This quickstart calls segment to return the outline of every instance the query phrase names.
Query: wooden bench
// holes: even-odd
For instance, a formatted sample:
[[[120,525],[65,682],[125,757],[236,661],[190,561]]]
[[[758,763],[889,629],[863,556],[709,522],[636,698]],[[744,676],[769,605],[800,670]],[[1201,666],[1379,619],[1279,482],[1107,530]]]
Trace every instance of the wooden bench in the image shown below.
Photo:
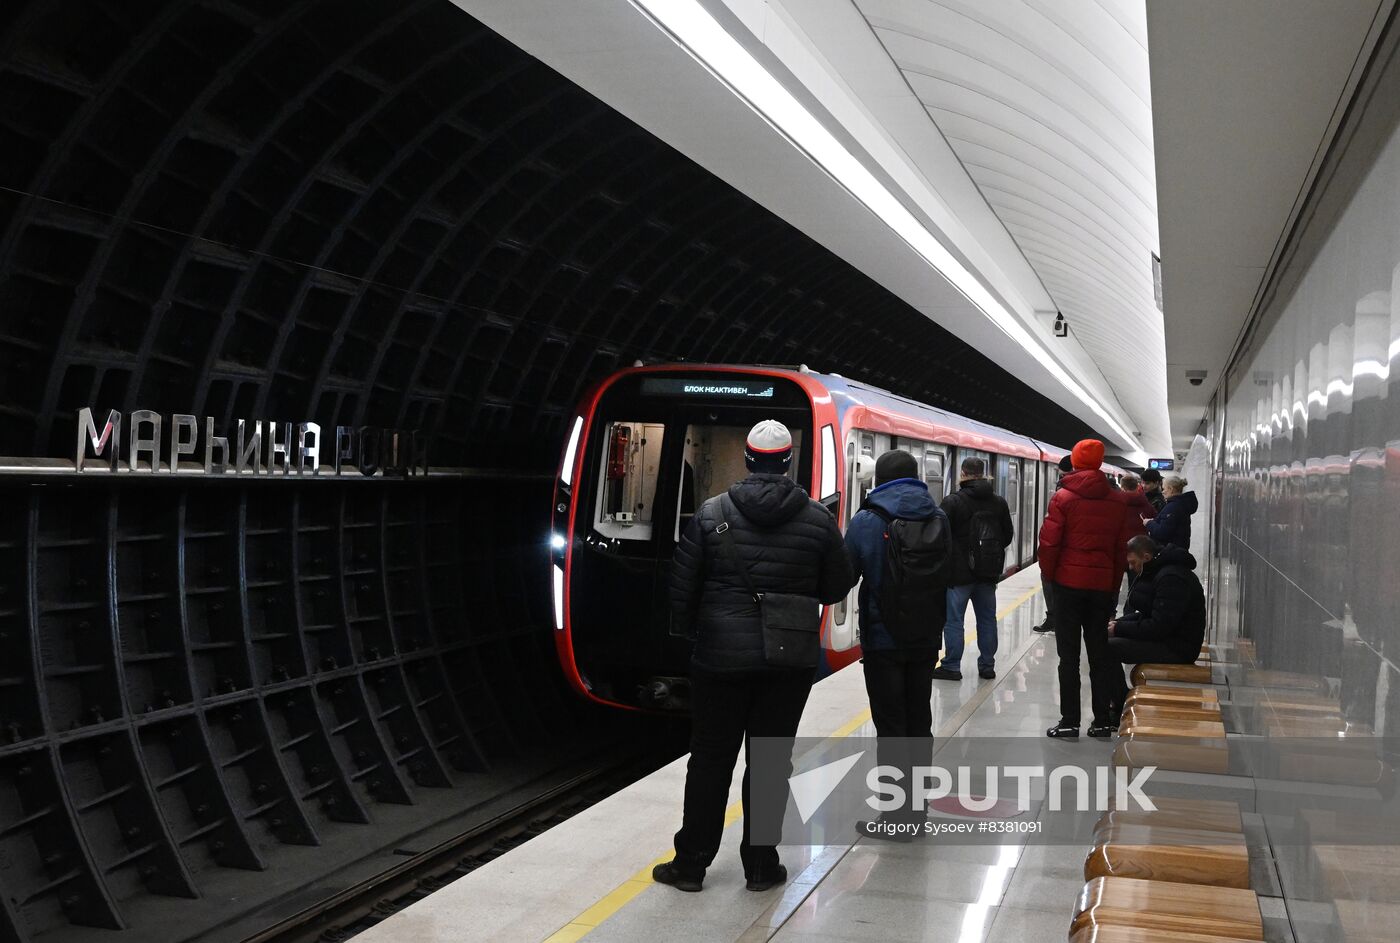
[[[1120,723],[1120,729],[1136,723],[1159,723],[1176,721],[1185,722],[1214,722],[1223,723],[1221,710],[1217,704],[1192,704],[1185,702],[1134,702],[1125,705]]]
[[[1202,933],[1123,926],[1105,924],[1087,927],[1071,935],[1069,943],[1257,943],[1244,938],[1219,936]]]
[[[1180,738],[1143,736],[1134,731],[1120,737],[1113,752],[1113,765],[1136,769],[1151,766],[1166,770],[1218,774],[1228,774],[1230,763],[1228,741],[1224,738],[1172,742]]]
[[[1212,680],[1212,668],[1208,665],[1186,664],[1161,664],[1145,663],[1136,665],[1131,672],[1132,684],[1137,685],[1145,681],[1176,681],[1195,684],[1210,684]]]
[[[1217,690],[1213,687],[1185,686],[1145,682],[1131,689],[1124,703],[1130,705],[1138,703],[1159,704],[1208,705],[1219,706],[1219,698]]]
[[[1151,798],[1156,808],[1153,812],[1139,809],[1119,809],[1112,805],[1100,817],[1095,827],[1096,843],[1103,830],[1114,825],[1148,825],[1243,834],[1244,829],[1242,815],[1237,803],[1229,801],[1155,797]]]
[[[1096,835],[1096,842],[1086,858],[1083,870],[1086,880],[1101,877],[1122,877],[1156,881],[1248,889],[1250,879],[1250,860],[1243,833],[1136,824],[1120,824],[1107,827]]]
[[[1168,933],[1173,940],[1183,940],[1183,933],[1199,933],[1210,937],[1256,941],[1263,941],[1263,924],[1257,896],[1252,890],[1117,877],[1098,877],[1086,883],[1076,903],[1070,931],[1071,939],[1095,939],[1092,935],[1082,938],[1074,935],[1104,925],[1131,927]]]
[[[1211,720],[1207,719],[1185,720],[1149,714],[1132,722],[1120,725],[1119,732],[1121,736],[1134,736],[1140,739],[1166,739],[1225,740],[1226,734],[1223,722],[1218,719]]]

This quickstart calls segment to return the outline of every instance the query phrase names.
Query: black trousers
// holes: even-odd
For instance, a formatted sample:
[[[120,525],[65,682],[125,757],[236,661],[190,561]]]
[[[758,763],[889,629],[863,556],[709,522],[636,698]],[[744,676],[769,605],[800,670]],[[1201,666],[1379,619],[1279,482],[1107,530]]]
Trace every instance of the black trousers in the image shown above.
[[[901,781],[906,790],[913,788],[911,767],[931,762],[933,740],[931,700],[934,670],[939,653],[931,648],[864,652],[862,665],[872,718],[877,734],[877,755],[879,764],[896,767],[902,771]]]
[[[1059,659],[1060,710],[1062,723],[1077,727],[1081,721],[1080,654],[1081,637],[1088,658],[1091,687],[1091,704],[1095,723],[1106,723],[1121,705],[1113,703],[1122,686],[1122,668],[1109,655],[1107,626],[1116,606],[1116,593],[1078,589],[1054,584],[1056,646]]]
[[[1195,660],[1183,658],[1165,643],[1152,640],[1113,637],[1108,640],[1109,654],[1115,665],[1158,664],[1190,664]],[[1113,702],[1119,707],[1125,702],[1128,690],[1122,667],[1115,667],[1115,671],[1118,688]]]
[[[786,775],[769,783],[766,778],[752,792],[747,761],[750,737],[794,737],[813,681],[813,670],[728,675],[696,673],[692,674],[692,733],[684,796],[683,824],[673,838],[677,862],[686,867],[704,869],[712,863],[721,843],[730,783],[741,744],[745,748],[746,764],[742,787],[744,818],[740,854],[746,876],[756,868],[767,869],[779,863],[776,846],[751,846],[750,821],[755,813],[781,821],[786,805],[788,785]]]
[[[1053,628],[1055,625],[1054,619],[1053,598],[1053,588],[1054,584],[1049,580],[1042,577],[1042,588],[1045,605],[1045,611],[1044,624]]]

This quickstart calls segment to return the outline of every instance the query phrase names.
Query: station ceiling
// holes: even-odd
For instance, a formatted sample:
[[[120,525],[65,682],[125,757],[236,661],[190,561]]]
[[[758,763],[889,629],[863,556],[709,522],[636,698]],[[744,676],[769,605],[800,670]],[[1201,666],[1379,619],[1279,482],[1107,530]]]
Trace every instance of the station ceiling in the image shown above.
[[[799,363],[867,380],[908,396],[1059,444],[1088,433],[1084,421],[1020,383],[1016,369],[945,331],[886,286],[448,2],[356,3],[339,0],[157,0],[117,4],[93,0],[33,0],[0,5],[0,85],[6,146],[0,149],[0,456],[72,456],[77,408],[160,411],[213,417],[220,428],[239,418],[418,428],[433,435],[433,465],[553,467],[574,405],[589,384],[635,359]]]
[[[1158,249],[1146,21],[1142,3],[1018,0],[988,4],[959,0],[686,0],[682,3],[616,0],[577,4],[554,0],[454,1],[761,203],[1003,366],[1026,385],[1054,399],[1124,451],[1161,452],[1169,447],[1163,325],[1154,297],[1153,258]],[[938,264],[833,167],[840,163],[794,137],[777,108],[754,104],[756,98],[670,24],[653,24],[644,9],[661,19],[688,8],[718,24],[947,250],[978,288]],[[1017,324],[1008,331],[976,294],[982,288]],[[1068,320],[1069,338],[1053,336],[1055,313]]]

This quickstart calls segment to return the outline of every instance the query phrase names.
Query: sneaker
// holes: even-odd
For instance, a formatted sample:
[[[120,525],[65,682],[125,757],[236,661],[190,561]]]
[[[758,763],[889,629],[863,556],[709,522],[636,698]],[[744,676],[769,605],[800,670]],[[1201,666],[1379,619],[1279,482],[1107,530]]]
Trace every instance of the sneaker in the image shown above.
[[[691,892],[698,892],[702,890],[704,870],[697,871],[684,868],[674,860],[654,866],[652,873],[653,880],[658,883],[672,886],[682,891]]]
[[[779,864],[771,868],[759,869],[746,876],[746,888],[750,891],[760,892],[785,883],[787,879],[787,871],[784,865]]]
[[[979,678],[986,680],[992,680],[996,678],[996,673],[994,669],[988,668],[979,669]]]
[[[1087,731],[1087,736],[1095,738],[1108,738],[1114,735],[1117,731],[1117,725],[1112,723],[1095,721],[1089,727]]]
[[[962,681],[962,676],[961,672],[955,672],[943,667],[939,666],[932,672],[932,677],[937,680],[943,680]]]
[[[1079,727],[1076,725],[1071,725],[1060,723],[1055,726],[1048,728],[1046,732],[1047,737],[1053,738],[1076,739],[1079,737]]]
[[[1032,626],[1032,631],[1038,633],[1049,633],[1054,631],[1054,629],[1050,622],[1047,620],[1040,624]]]

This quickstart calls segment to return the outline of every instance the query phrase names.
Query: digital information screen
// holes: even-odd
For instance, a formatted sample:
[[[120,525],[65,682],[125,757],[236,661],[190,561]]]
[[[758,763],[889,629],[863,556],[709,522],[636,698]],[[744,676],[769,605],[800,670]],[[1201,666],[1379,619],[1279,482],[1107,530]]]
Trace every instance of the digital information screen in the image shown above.
[[[1163,471],[1169,471],[1174,470],[1175,462],[1173,458],[1155,458],[1149,459],[1148,468]]]
[[[642,395],[755,400],[775,398],[775,386],[772,381],[736,378],[691,379],[666,377],[649,377],[642,380],[641,391]]]

